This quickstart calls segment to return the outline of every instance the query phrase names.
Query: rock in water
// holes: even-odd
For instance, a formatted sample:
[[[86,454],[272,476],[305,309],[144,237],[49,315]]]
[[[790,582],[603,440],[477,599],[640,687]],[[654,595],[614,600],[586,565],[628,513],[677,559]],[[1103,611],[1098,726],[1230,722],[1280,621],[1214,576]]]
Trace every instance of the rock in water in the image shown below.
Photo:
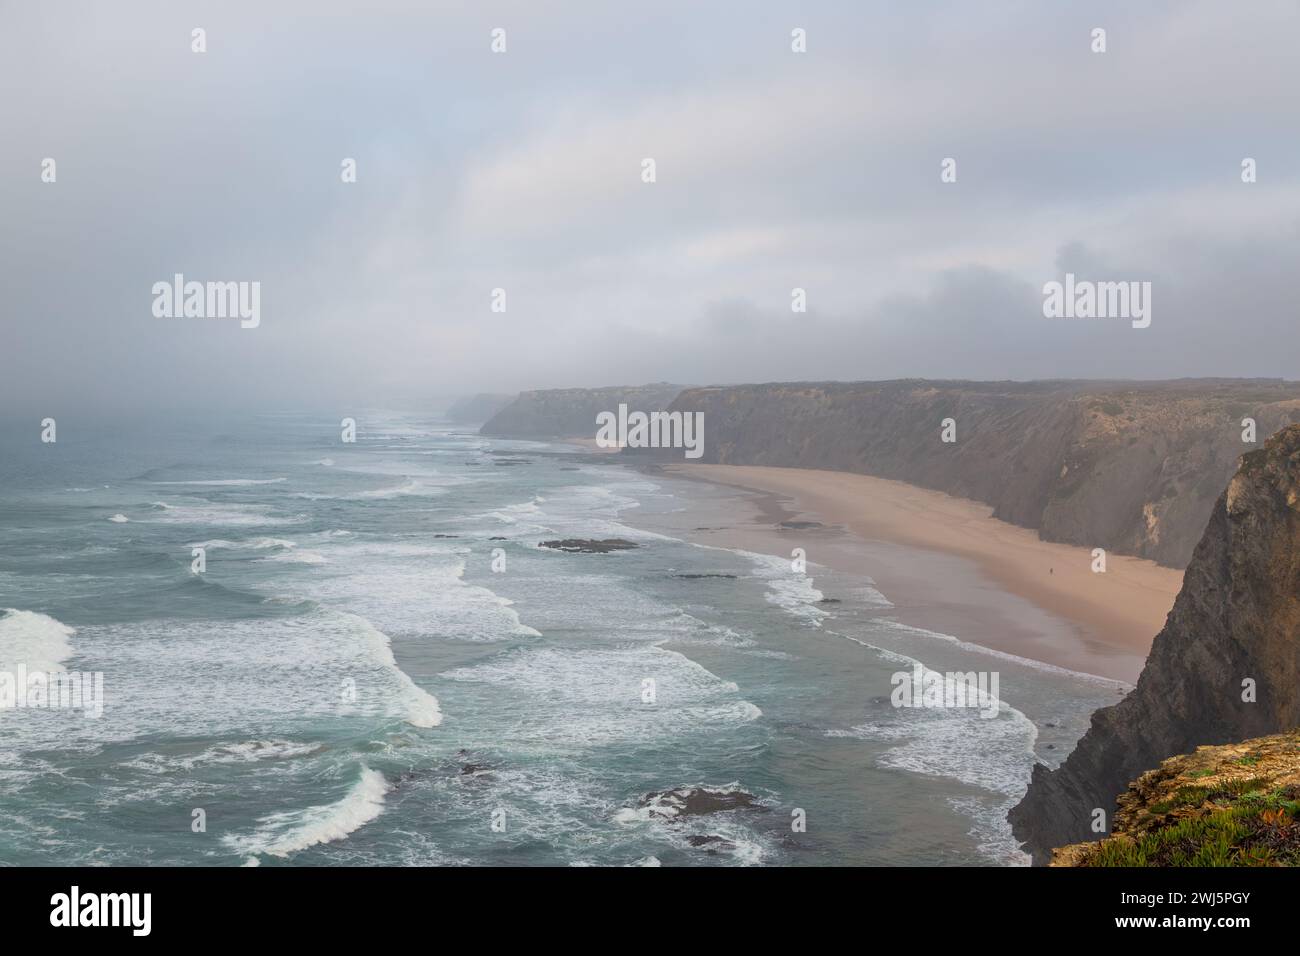
[[[539,542],[539,547],[571,553],[609,553],[615,551],[634,549],[640,547],[634,542],[617,538],[609,539],[568,539],[543,541]]]
[[[648,793],[641,798],[640,805],[649,809],[653,816],[670,820],[736,810],[765,809],[753,795],[736,787],[684,787],[668,790]]]
[[[1008,815],[1014,832],[1039,865],[1049,863],[1052,848],[1101,838],[1091,830],[1096,807],[1105,810],[1107,824],[1115,819],[1117,797],[1138,777],[1168,757],[1193,751],[1197,746],[1230,743],[1289,730],[1300,724],[1300,424],[1275,434],[1262,449],[1243,455],[1237,472],[1218,501],[1185,574],[1183,585],[1162,631],[1157,636],[1135,689],[1122,702],[1095,712],[1089,729],[1066,761],[1055,772],[1036,765],[1026,796]]]

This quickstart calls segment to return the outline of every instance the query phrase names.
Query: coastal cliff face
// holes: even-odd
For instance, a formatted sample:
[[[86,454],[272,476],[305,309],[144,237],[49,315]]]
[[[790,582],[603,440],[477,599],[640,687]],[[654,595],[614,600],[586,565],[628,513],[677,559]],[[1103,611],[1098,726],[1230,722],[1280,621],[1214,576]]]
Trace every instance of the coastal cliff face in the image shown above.
[[[663,383],[642,386],[540,390],[523,392],[511,403],[489,419],[480,430],[480,434],[493,437],[536,439],[572,438],[577,437],[594,438],[597,430],[596,417],[602,411],[616,412],[620,403],[628,404],[630,410],[648,412],[664,410],[682,390],[682,386]]]
[[[1030,383],[939,382],[906,380],[874,383],[795,383],[685,389],[672,404],[672,410],[704,412],[704,462],[840,470],[899,480],[990,504],[996,518],[1037,530],[1043,539],[1149,558],[1170,567],[1184,567],[1241,452],[1259,446],[1243,443],[1241,420],[1248,416],[1256,420],[1258,441],[1300,418],[1300,384],[1267,380],[1191,380],[1155,383],[1046,382]],[[956,421],[956,442],[940,442],[941,422],[948,417]]]
[[[1227,745],[1198,747],[1195,753],[1168,758],[1156,769],[1143,774],[1120,796],[1113,834],[1102,841],[1069,845],[1053,851],[1051,866],[1300,866],[1300,731]]]
[[[1262,449],[1243,455],[1239,469],[1215,503],[1204,534],[1185,573],[1183,587],[1153,647],[1135,689],[1119,703],[1094,713],[1090,728],[1064,763],[1055,771],[1036,765],[1026,796],[1008,815],[1014,831],[1039,864],[1049,861],[1053,848],[1099,838],[1090,828],[1095,808],[1105,809],[1107,821],[1115,819],[1116,799],[1132,781],[1167,757],[1189,752],[1199,745],[1231,743],[1300,727],[1300,426],[1290,426],[1271,438]]]

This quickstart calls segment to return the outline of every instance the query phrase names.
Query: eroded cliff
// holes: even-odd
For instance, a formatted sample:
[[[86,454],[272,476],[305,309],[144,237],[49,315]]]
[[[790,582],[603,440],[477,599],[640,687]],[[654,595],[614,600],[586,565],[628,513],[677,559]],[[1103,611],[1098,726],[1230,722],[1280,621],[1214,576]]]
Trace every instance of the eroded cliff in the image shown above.
[[[1269,439],[1263,448],[1242,456],[1240,466],[1212,508],[1207,526],[1186,570],[1183,585],[1162,631],[1158,634],[1137,685],[1120,703],[1094,713],[1090,728],[1058,770],[1036,765],[1026,796],[1008,815],[1014,832],[1039,863],[1048,862],[1053,848],[1099,838],[1090,828],[1097,808],[1113,821],[1119,796],[1133,780],[1168,757],[1192,751],[1196,746],[1232,743],[1296,728],[1300,723],[1300,426],[1290,426]]]
[[[491,417],[480,429],[480,433],[486,436],[543,440],[557,438],[594,437],[597,429],[596,416],[602,411],[616,412],[620,403],[628,404],[629,409],[648,413],[665,409],[682,390],[682,386],[657,383],[643,386],[621,386],[588,389],[580,388],[527,391],[522,393],[511,403]]]
[[[1300,420],[1300,384],[1268,380],[1192,380],[1150,383],[1055,382],[993,383],[906,380],[874,383],[793,383],[684,389],[671,409],[704,412],[704,462],[843,470],[899,480],[988,503],[999,519],[1037,530],[1044,539],[1150,558],[1171,567],[1184,567],[1240,454],[1257,446],[1242,442],[1243,418],[1254,418],[1259,442],[1282,427]],[[941,422],[949,417],[955,421],[956,442],[941,442]]]

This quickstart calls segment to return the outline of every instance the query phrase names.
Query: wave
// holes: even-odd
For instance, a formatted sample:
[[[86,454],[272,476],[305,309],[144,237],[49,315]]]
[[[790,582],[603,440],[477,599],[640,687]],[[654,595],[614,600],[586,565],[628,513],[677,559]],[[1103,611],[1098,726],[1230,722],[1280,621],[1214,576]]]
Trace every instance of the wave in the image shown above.
[[[163,773],[179,769],[187,771],[204,766],[249,763],[265,760],[283,760],[315,754],[322,749],[322,744],[273,739],[269,740],[256,739],[237,743],[220,744],[193,755],[182,757],[170,756],[157,753],[147,753],[124,762],[124,765],[150,773]]]
[[[344,538],[322,543],[319,550],[335,571],[306,583],[309,595],[331,607],[345,608],[366,616],[383,629],[400,635],[437,636],[453,640],[496,641],[517,637],[540,638],[541,632],[523,623],[511,600],[485,586],[465,581],[465,551],[400,542],[373,542]]]
[[[201,547],[206,550],[223,549],[240,549],[257,550],[280,549],[292,549],[297,547],[296,542],[285,539],[266,537],[260,537],[249,541],[233,541],[225,539],[214,539],[191,544],[190,548]]]
[[[153,481],[152,484],[163,485],[202,486],[251,486],[284,483],[287,479],[283,477],[277,477],[268,479],[248,479],[244,478],[177,481]]]
[[[77,652],[88,658],[114,661],[113,722],[96,722],[92,730],[113,739],[156,733],[163,726],[172,737],[236,737],[249,727],[274,728],[274,734],[304,739],[337,722],[367,734],[399,721],[421,729],[438,726],[443,718],[437,699],[420,688],[396,663],[388,637],[363,617],[303,603],[296,614],[200,620],[189,618],[83,626],[77,633]],[[190,576],[187,587],[221,587],[215,583]]]
[[[394,672],[403,693],[407,722],[417,727],[428,728],[441,725],[442,717],[438,700],[418,686],[398,665],[393,654],[389,638],[370,623],[365,617],[338,611],[339,617],[354,624],[371,651],[371,656]]]
[[[757,706],[739,696],[739,688],[682,654],[656,645],[636,645],[619,647],[578,649],[549,647],[516,648],[477,664],[455,668],[440,675],[443,679],[505,688],[528,719],[512,729],[515,742],[564,750],[584,751],[603,744],[668,740],[679,742],[758,720],[763,714]]]
[[[1079,671],[1024,657],[963,640],[952,635],[903,624],[894,620],[882,619],[880,625],[891,630],[899,631],[949,643],[967,651],[983,654],[1046,673],[1056,674],[1088,682],[1126,690],[1132,689],[1133,685],[1123,681]]]
[[[270,514],[263,508],[251,505],[204,503],[173,504],[165,502],[154,502],[153,507],[158,514],[151,523],[229,526],[260,526],[294,524],[306,520],[307,516],[302,514],[289,517],[277,517]]]
[[[0,616],[0,664],[7,670],[12,670],[14,665],[23,664],[30,671],[61,671],[64,663],[73,654],[69,639],[77,631],[54,618],[37,612],[6,608]]]
[[[828,614],[816,605],[824,599],[824,594],[814,586],[813,579],[805,574],[798,574],[793,571],[790,559],[736,549],[728,549],[752,562],[755,566],[754,574],[768,584],[765,599],[811,627],[819,627]]]
[[[383,488],[340,494],[333,494],[310,492],[296,492],[291,497],[314,501],[366,501],[387,500],[409,496],[437,497],[447,493],[446,488],[414,478],[407,478],[402,484]]]
[[[306,550],[295,551],[289,550],[284,550],[260,559],[258,561],[311,565],[323,565],[329,563],[327,558],[318,552]]]
[[[361,827],[378,818],[383,813],[385,797],[391,788],[383,774],[362,765],[360,778],[348,793],[337,803],[269,815],[258,822],[262,825],[251,834],[226,836],[222,841],[238,853],[271,855],[282,858],[310,847],[344,839]]]
[[[126,523],[130,520],[126,516],[120,513],[118,513],[111,516],[108,520],[114,523]]]

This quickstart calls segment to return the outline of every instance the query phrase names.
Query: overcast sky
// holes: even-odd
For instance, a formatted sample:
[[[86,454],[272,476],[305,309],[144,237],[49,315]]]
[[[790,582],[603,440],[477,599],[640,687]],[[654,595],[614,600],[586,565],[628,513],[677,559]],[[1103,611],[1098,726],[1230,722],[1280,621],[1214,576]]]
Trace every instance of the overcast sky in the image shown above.
[[[1300,376],[1300,5],[1294,0],[1135,2],[632,2],[55,2],[0,1],[0,396],[7,410],[208,406],[291,408],[423,403],[465,392],[660,381],[703,383],[802,379]],[[1043,317],[1041,285],[1069,271],[1086,278],[1152,282],[1152,324]],[[180,271],[187,279],[261,282],[261,322],[154,317],[152,285]],[[791,288],[807,289],[808,313],[791,313]],[[957,159],[957,183],[939,182],[943,158]],[[358,182],[340,182],[340,162],[356,159]],[[1242,158],[1256,159],[1258,182],[1241,182]],[[1107,53],[1092,52],[1092,28],[1106,28]],[[791,52],[793,28],[806,29],[807,53]],[[490,311],[492,289],[505,288],[507,312]],[[207,53],[191,52],[193,28],[206,30]],[[491,52],[491,30],[506,30],[506,53]],[[44,158],[56,160],[57,182],[41,182]],[[656,160],[657,182],[641,182],[645,157]]]

